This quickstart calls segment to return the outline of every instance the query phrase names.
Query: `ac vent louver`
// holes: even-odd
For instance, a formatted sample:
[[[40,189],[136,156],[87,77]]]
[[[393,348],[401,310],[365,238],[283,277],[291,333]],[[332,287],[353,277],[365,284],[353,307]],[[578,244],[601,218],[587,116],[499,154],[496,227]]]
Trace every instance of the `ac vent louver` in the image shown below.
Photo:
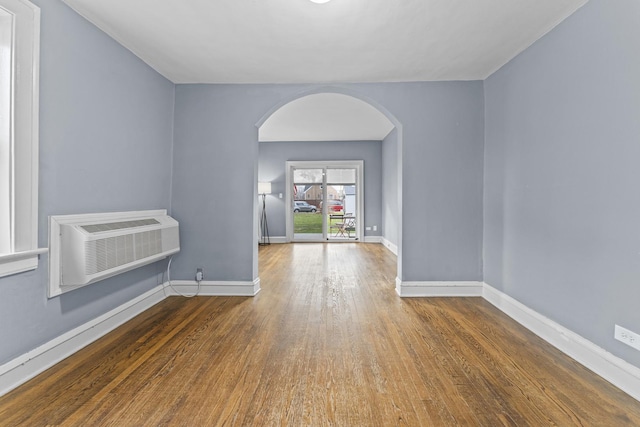
[[[107,238],[85,242],[85,252],[87,256],[85,264],[85,271],[87,275],[91,275],[159,254],[162,252],[162,233],[158,230],[149,231]]]
[[[179,251],[179,223],[162,211],[144,211],[156,214],[145,217],[139,217],[142,213],[138,212],[136,218],[122,218],[126,213],[113,214],[118,218],[109,218],[108,214],[95,214],[51,217],[51,228],[50,233],[51,245],[50,284],[49,295],[53,296],[124,272],[159,260]]]
[[[143,220],[138,220],[115,222],[111,223],[97,224],[81,226],[84,230],[90,233],[96,233],[116,230],[130,228],[142,227],[142,226],[159,224],[158,220],[152,219],[141,219]]]

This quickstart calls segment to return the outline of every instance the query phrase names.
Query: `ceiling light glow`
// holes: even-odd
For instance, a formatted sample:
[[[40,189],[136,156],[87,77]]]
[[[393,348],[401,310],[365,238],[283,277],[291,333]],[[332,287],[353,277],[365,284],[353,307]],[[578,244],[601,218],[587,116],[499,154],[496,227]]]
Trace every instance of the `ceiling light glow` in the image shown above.
[[[328,2],[331,0],[309,0],[312,2],[319,4],[323,4]]]

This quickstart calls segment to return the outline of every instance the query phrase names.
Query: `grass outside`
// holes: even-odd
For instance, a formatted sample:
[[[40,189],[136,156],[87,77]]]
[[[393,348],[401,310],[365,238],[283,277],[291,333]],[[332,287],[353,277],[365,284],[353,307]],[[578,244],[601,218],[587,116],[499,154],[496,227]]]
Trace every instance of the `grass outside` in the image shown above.
[[[322,234],[322,214],[318,213],[300,212],[298,213],[294,213],[294,233],[299,234]],[[331,226],[329,232],[335,232],[336,222],[335,218],[332,223],[329,217],[326,222],[333,225]]]
[[[294,233],[307,234],[322,234],[322,215],[318,213],[298,212],[300,213],[294,213]]]

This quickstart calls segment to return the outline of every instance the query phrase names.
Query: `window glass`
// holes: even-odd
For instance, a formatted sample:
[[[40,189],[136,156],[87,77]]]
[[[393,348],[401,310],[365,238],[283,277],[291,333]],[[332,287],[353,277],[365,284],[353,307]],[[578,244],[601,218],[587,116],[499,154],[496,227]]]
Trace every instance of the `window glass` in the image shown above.
[[[293,172],[293,179],[294,183],[298,184],[307,183],[323,183],[323,169],[295,169]]]
[[[38,204],[38,95],[40,23],[40,9],[27,0],[0,0],[0,277],[38,268],[38,254],[46,252],[46,248],[37,249]]]
[[[11,181],[11,112],[12,50],[12,38],[13,16],[0,7],[0,202],[0,249],[0,253],[7,253],[12,252],[11,223]]]
[[[356,169],[332,169],[328,168],[326,174],[327,172],[327,184],[352,184],[356,183]]]

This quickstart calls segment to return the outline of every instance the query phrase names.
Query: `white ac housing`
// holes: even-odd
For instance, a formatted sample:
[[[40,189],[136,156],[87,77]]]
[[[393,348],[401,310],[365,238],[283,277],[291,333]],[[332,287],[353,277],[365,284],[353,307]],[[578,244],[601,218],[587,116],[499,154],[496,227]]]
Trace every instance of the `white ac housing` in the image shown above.
[[[179,251],[179,225],[177,221],[166,214],[166,210],[99,214],[54,216],[50,217],[50,269],[49,298],[77,288],[81,287],[159,260]]]

